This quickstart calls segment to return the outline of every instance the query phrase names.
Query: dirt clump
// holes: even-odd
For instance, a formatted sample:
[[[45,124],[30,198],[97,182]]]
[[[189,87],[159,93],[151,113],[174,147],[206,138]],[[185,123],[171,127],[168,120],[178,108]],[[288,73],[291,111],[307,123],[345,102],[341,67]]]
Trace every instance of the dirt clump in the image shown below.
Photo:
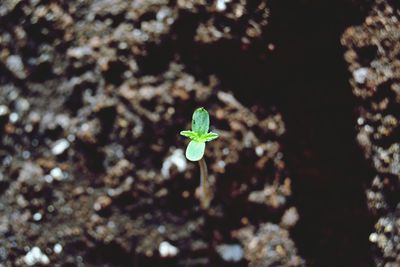
[[[390,1],[377,1],[370,14],[362,25],[348,28],[342,38],[342,43],[348,48],[345,58],[349,64],[349,69],[353,76],[351,82],[354,94],[359,100],[357,126],[357,140],[364,152],[365,158],[369,160],[374,169],[375,173],[366,191],[367,203],[370,210],[376,217],[375,231],[369,237],[377,252],[375,259],[377,266],[396,266],[400,264],[399,223],[400,219],[398,210],[400,206],[400,141],[399,137],[400,129],[400,61],[398,56],[400,52],[400,12],[395,3]]]

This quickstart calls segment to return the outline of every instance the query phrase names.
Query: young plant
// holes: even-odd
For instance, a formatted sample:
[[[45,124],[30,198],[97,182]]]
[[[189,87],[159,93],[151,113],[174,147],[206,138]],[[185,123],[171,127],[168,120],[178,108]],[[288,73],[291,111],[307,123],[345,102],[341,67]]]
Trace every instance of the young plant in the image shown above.
[[[201,205],[204,209],[208,208],[211,200],[211,194],[210,189],[208,185],[208,173],[206,163],[203,156],[205,151],[205,143],[213,140],[219,137],[217,133],[209,132],[209,127],[210,121],[208,112],[202,107],[195,110],[192,117],[192,131],[181,131],[180,134],[187,137],[191,140],[188,145],[186,149],[185,155],[188,160],[193,161],[198,161],[200,169],[200,185],[201,189],[200,200]]]

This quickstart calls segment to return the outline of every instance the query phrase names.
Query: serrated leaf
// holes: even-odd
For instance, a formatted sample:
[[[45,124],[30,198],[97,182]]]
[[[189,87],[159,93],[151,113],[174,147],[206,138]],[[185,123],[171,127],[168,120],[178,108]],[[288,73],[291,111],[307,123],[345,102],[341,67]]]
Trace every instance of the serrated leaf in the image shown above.
[[[193,161],[198,161],[203,157],[205,149],[205,143],[203,142],[192,141],[188,144],[185,155],[188,160]]]
[[[207,133],[209,129],[209,127],[210,121],[208,112],[203,108],[202,107],[197,109],[196,109],[194,113],[193,112],[192,123],[192,131],[197,133],[198,135],[202,135]]]
[[[183,136],[190,138],[191,140],[195,140],[198,136],[195,132],[191,131],[182,131],[179,133]]]
[[[205,134],[200,137],[203,140],[209,142],[207,141],[211,141],[218,138],[220,136],[216,133],[212,132]]]

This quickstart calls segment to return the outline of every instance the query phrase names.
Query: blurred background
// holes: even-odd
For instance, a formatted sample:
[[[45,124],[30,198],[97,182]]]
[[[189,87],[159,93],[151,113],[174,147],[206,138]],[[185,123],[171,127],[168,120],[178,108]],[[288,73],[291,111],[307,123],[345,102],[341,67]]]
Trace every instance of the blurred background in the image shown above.
[[[400,267],[400,4],[394,0],[342,0],[332,1],[296,0],[1,0],[0,6],[0,267],[23,266],[83,266],[138,267],[155,266],[348,267]],[[190,129],[192,112],[201,105],[210,112],[212,130],[221,136],[208,144],[205,153],[213,195],[210,209],[202,210],[195,192],[200,183],[198,165],[185,159],[187,140],[178,134],[181,130]]]

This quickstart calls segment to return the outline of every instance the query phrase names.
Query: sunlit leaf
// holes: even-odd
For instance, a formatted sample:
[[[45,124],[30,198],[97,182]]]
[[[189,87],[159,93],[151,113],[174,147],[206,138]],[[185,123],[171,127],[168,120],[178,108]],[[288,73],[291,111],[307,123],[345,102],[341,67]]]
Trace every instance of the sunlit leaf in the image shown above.
[[[209,129],[209,125],[210,121],[208,112],[203,108],[202,107],[197,109],[196,109],[194,113],[193,112],[192,123],[192,131],[196,132],[199,135],[205,134],[207,133]]]
[[[195,132],[191,131],[182,131],[179,133],[183,136],[190,138],[192,140],[196,139],[198,135]]]
[[[216,133],[212,132],[208,133],[207,133],[199,137],[203,140],[206,141],[211,141],[218,138],[220,136]]]
[[[193,140],[188,144],[185,155],[187,159],[191,161],[198,161],[203,157],[205,149],[205,142],[201,142],[193,141]]]

